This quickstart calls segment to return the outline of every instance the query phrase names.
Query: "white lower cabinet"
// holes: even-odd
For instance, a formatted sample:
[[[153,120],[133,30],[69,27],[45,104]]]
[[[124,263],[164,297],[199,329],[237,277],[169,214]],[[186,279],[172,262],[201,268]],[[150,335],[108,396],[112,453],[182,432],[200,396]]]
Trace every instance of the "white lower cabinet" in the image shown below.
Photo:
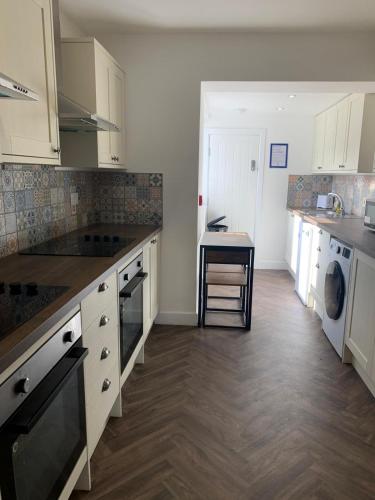
[[[143,301],[144,311],[144,334],[148,334],[157,315],[159,310],[159,294],[158,290],[159,286],[159,264],[160,242],[160,238],[157,234],[149,243],[147,243],[143,249],[143,258],[144,272],[148,272],[148,276],[144,283],[143,287],[144,303]]]
[[[375,395],[375,259],[374,259],[355,249],[352,267],[347,315],[345,343],[353,355],[353,364],[357,369],[365,382]]]
[[[101,436],[116,400],[120,395],[119,331],[118,310],[118,299],[116,274],[114,273],[83,300],[81,305],[82,327],[82,336],[83,346],[89,349],[89,353],[84,362],[87,436],[88,454],[90,459]]]
[[[302,221],[301,217],[297,215],[290,211],[287,211],[287,236],[285,257],[288,268],[294,278],[296,276],[298,260],[299,239],[300,233],[300,225]]]
[[[311,259],[311,285],[310,292],[314,301],[314,307],[319,316],[323,319],[324,309],[325,311],[324,298],[324,291],[326,270],[329,262],[329,252],[330,234],[314,225],[313,230],[313,235]]]

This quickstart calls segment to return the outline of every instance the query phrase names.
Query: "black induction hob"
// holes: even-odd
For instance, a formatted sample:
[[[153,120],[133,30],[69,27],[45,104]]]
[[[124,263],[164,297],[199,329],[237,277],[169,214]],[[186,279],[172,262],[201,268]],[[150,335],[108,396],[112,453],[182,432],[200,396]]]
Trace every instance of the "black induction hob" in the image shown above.
[[[114,255],[134,241],[134,238],[126,238],[115,235],[79,234],[68,234],[57,238],[52,239],[25,249],[19,252],[20,254],[29,255],[81,256],[92,257],[113,257]]]
[[[63,286],[55,286],[39,285],[33,282],[23,284],[16,282],[7,284],[0,281],[0,339],[5,337],[22,324],[26,322],[70,288]]]

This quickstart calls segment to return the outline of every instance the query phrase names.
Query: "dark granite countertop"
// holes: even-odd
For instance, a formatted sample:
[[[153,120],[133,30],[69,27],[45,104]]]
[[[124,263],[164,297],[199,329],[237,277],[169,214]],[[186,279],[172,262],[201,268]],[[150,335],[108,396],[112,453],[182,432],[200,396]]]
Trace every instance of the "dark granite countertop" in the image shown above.
[[[50,329],[76,306],[103,280],[118,269],[150,239],[156,234],[161,231],[161,227],[136,225],[114,224],[96,224],[76,231],[73,233],[82,233],[105,234],[114,233],[124,237],[133,238],[132,242],[113,257],[50,256],[26,255],[13,254],[0,260],[0,273],[1,281],[10,282],[20,281],[24,283],[34,281],[41,285],[60,285],[69,287],[69,289],[41,311],[0,341],[0,374],[23,354]]]
[[[307,210],[291,208],[288,207],[288,210],[300,215],[304,220],[317,226],[326,231],[336,238],[346,243],[350,246],[359,250],[373,258],[375,258],[375,232],[373,232],[364,227],[364,219],[356,216],[339,217],[333,217],[325,216],[324,212],[316,210]]]

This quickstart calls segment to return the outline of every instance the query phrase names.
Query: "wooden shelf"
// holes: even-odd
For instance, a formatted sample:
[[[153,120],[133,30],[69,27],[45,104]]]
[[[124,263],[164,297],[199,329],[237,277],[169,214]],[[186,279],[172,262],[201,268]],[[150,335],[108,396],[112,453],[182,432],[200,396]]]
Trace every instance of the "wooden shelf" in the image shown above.
[[[219,264],[208,264],[208,272],[227,273],[240,273],[244,274],[244,269],[243,265],[239,265]]]
[[[239,286],[246,286],[247,282],[247,277],[245,273],[231,273],[225,272],[227,273],[217,272],[207,272],[206,277],[206,285],[216,285]]]

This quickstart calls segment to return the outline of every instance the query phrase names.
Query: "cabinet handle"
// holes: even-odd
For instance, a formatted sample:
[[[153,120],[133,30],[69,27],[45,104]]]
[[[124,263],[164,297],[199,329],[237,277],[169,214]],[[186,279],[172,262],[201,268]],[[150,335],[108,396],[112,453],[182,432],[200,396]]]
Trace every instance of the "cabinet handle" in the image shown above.
[[[61,149],[62,148],[56,147],[54,147],[52,148],[54,153],[60,153]]]
[[[151,240],[151,244],[156,244],[156,239],[152,239],[154,240]]]
[[[110,354],[110,350],[106,347],[105,346],[102,350],[101,354],[101,358],[99,359],[103,360],[108,358]]]
[[[106,315],[103,315],[100,320],[100,326],[104,326],[108,324],[110,320],[109,319]]]
[[[319,245],[317,248],[318,253],[319,252],[321,252],[321,248]]]
[[[322,169],[323,167],[322,166],[318,166],[317,169]]]
[[[345,168],[345,165],[339,165],[339,168]]]
[[[319,233],[321,236],[323,233],[323,232],[320,228]]]
[[[107,290],[109,288],[107,284],[104,282],[100,284],[98,288],[99,293],[100,292],[103,292]]]
[[[320,268],[320,266],[318,262],[315,267],[318,269]]]
[[[106,392],[110,388],[111,382],[107,377],[106,379],[104,379],[102,386],[102,392]]]

